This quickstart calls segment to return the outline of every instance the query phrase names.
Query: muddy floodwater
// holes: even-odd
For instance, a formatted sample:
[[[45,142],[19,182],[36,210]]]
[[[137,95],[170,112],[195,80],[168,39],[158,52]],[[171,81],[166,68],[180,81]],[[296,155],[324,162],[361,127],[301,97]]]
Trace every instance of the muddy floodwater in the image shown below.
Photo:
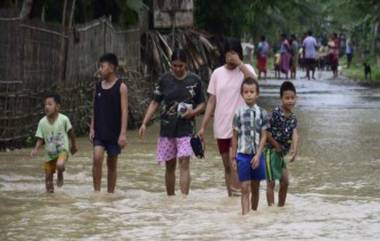
[[[159,128],[157,123],[148,128],[145,140],[138,140],[136,131],[128,132],[129,147],[122,153],[119,160],[117,191],[113,196],[105,193],[105,176],[103,176],[102,192],[97,194],[92,191],[91,161],[92,149],[86,138],[78,138],[79,153],[69,159],[65,174],[65,185],[53,194],[45,194],[44,174],[41,168],[43,154],[33,159],[29,158],[30,149],[25,149],[0,153],[0,240],[203,240],[335,240],[370,241],[380,240],[380,90],[367,88],[356,85],[339,84],[329,80],[317,81],[295,80],[295,84],[298,91],[298,100],[296,109],[302,141],[301,151],[297,160],[289,165],[290,175],[290,185],[287,203],[284,208],[267,207],[265,196],[265,182],[261,183],[261,197],[258,211],[242,217],[240,213],[240,197],[228,198],[224,186],[222,161],[218,155],[210,124],[207,135],[206,159],[191,161],[192,182],[190,195],[186,197],[180,195],[177,186],[177,196],[166,197],[164,186],[164,167],[157,165],[155,159],[155,149]],[[261,81],[261,95],[259,103],[268,110],[278,103],[279,80]]]

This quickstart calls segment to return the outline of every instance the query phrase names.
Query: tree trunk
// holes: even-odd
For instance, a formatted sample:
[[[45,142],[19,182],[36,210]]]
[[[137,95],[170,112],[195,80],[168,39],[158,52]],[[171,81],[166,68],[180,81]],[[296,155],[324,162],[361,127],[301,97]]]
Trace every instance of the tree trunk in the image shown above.
[[[32,10],[33,4],[33,0],[24,0],[21,11],[20,10],[20,15],[18,16],[22,19],[25,19],[29,18],[30,15]]]
[[[62,81],[65,79],[65,75],[66,49],[66,38],[64,37],[62,37],[61,47],[60,58],[60,68],[61,66],[60,72],[60,76],[59,80]],[[64,0],[62,14],[62,33],[65,37],[66,33],[66,23],[67,5],[67,0]]]

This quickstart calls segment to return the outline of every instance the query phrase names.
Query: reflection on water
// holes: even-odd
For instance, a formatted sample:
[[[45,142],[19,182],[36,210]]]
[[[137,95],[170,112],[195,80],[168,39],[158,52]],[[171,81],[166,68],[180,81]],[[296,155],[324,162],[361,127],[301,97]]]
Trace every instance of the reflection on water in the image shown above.
[[[265,197],[265,182],[261,186],[261,198],[258,211],[244,217],[240,216],[240,198],[226,198],[221,160],[218,155],[210,127],[207,136],[207,158],[202,160],[192,159],[192,187],[189,197],[181,196],[167,197],[164,188],[164,168],[156,164],[154,158],[158,124],[150,128],[144,141],[138,140],[136,132],[129,132],[129,147],[120,157],[117,192],[113,195],[104,193],[105,181],[103,177],[103,193],[92,193],[91,162],[91,147],[84,138],[79,139],[80,152],[67,163],[64,187],[49,195],[44,193],[44,175],[40,167],[40,161],[28,158],[29,150],[22,150],[0,154],[0,240],[214,240],[321,240],[380,240],[380,187],[379,183],[380,157],[377,140],[380,135],[380,90],[370,90],[362,87],[334,85],[326,82],[295,81],[299,95],[296,113],[298,117],[302,136],[302,148],[299,158],[290,165],[290,187],[287,205],[283,208],[267,207]],[[263,82],[260,104],[269,109],[276,104],[280,81],[272,80]]]

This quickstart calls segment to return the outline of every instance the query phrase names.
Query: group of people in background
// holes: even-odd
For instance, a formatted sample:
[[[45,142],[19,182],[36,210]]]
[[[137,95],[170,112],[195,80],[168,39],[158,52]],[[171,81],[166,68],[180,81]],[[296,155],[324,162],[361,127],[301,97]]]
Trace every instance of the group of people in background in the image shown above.
[[[273,67],[275,75],[274,78],[280,78],[282,73],[287,80],[290,74],[290,79],[295,79],[296,77],[298,67],[305,70],[307,79],[315,79],[315,71],[317,68],[321,70],[331,70],[333,73],[333,78],[337,78],[338,74],[339,58],[345,54],[347,58],[347,68],[350,68],[352,61],[354,50],[352,41],[343,34],[332,33],[329,39],[325,36],[318,38],[314,38],[312,31],[309,30],[302,38],[297,38],[296,34],[291,34],[289,38],[286,34],[281,34],[279,43],[270,46],[265,36],[261,36],[260,40],[256,47],[256,65],[259,78],[266,78],[268,70],[268,61],[270,54],[273,54]]]
[[[225,182],[228,196],[241,196],[242,214],[246,214],[251,210],[256,210],[258,206],[260,181],[267,180],[267,201],[269,206],[274,205],[274,193],[275,181],[279,180],[280,184],[278,205],[282,207],[285,203],[288,185],[287,163],[284,157],[289,153],[289,160],[294,161],[298,152],[298,141],[297,120],[293,111],[296,100],[296,89],[290,81],[284,81],[279,91],[280,103],[269,116],[266,110],[256,104],[260,94],[260,87],[255,70],[250,64],[244,64],[240,39],[226,38],[223,56],[224,64],[213,71],[207,89],[208,97],[206,102],[200,77],[188,70],[186,52],[181,49],[176,49],[171,56],[171,71],[163,74],[157,81],[152,99],[138,132],[141,138],[147,133],[147,126],[156,111],[160,108],[160,133],[157,141],[156,158],[157,162],[165,166],[165,182],[167,195],[175,195],[176,170],[179,166],[179,189],[184,196],[189,194],[191,179],[190,167],[193,150],[191,143],[192,137],[197,134],[204,143],[204,137],[208,124],[213,116],[213,128],[217,146],[223,163]],[[128,88],[116,74],[118,63],[117,57],[111,53],[103,55],[99,60],[99,73],[102,79],[97,82],[94,92],[94,104],[90,127],[90,140],[93,146],[93,191],[101,191],[102,164],[107,153],[107,192],[114,193],[116,184],[118,156],[127,143],[128,97]],[[46,176],[46,192],[54,192],[53,176],[58,171],[58,186],[63,186],[63,174],[70,151],[73,155],[77,150],[74,132],[68,117],[60,113],[61,98],[56,93],[45,97],[45,115],[39,123],[36,134],[37,142],[31,154],[33,156],[37,154],[39,148],[44,145],[47,156],[43,166]],[[283,38],[283,65],[291,63],[291,56],[286,56],[285,50],[290,46],[284,35]],[[195,123],[195,117],[204,112],[204,116],[198,131]],[[269,46],[263,41],[261,48],[263,55],[269,51]],[[267,62],[260,62],[262,68]]]

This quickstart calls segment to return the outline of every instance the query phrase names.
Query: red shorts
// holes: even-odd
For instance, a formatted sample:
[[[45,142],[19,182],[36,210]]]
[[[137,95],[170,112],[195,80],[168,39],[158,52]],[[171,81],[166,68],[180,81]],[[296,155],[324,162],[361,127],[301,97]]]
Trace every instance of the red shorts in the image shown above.
[[[228,153],[230,149],[231,145],[231,138],[227,138],[229,139],[217,139],[217,143],[220,154]]]

